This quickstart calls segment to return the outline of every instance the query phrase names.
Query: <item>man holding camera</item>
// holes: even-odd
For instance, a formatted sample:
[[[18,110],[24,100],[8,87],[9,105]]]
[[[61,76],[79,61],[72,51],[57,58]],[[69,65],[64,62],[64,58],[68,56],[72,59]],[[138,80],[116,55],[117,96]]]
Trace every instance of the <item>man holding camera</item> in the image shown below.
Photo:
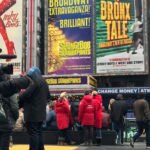
[[[50,96],[47,84],[43,79],[41,73],[41,71],[36,67],[32,67],[27,73],[27,75],[19,78],[11,79],[13,80],[4,81],[0,82],[0,92],[4,97],[8,97],[15,93],[19,92],[22,89],[27,89],[22,93],[20,94],[19,99],[19,106],[24,109],[24,117],[27,130],[28,135],[29,133],[29,139],[30,137],[29,143],[30,147],[29,150],[44,150],[44,147],[42,135],[42,122],[45,120],[46,116],[46,105],[49,98],[50,100]],[[2,147],[2,150],[9,150],[7,149],[3,149]],[[1,140],[0,142],[1,144]],[[1,150],[1,146],[0,148]]]

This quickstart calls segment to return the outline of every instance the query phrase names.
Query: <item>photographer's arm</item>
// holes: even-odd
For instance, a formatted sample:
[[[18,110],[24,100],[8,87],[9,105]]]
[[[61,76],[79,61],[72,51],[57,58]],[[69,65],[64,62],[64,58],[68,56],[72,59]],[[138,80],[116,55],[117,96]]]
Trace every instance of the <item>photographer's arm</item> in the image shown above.
[[[25,77],[16,78],[11,80],[5,81],[0,82],[0,92],[4,97],[8,97],[14,94],[15,93],[19,92],[22,88],[23,89],[27,88],[30,82],[30,81],[28,77],[24,76]]]

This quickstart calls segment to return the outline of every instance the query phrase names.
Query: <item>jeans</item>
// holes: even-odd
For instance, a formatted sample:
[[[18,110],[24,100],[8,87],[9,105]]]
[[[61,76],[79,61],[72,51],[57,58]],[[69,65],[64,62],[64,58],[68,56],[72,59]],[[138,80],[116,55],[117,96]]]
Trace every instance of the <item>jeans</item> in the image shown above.
[[[44,150],[43,136],[42,133],[42,122],[26,122],[27,133],[28,133],[29,137],[29,141],[30,149],[28,150]]]
[[[146,137],[146,146],[150,146],[150,124],[149,126],[148,122],[138,121],[136,122],[137,126],[137,131],[135,135],[133,136],[133,140],[134,142],[140,137],[143,132],[144,128],[145,129]]]
[[[114,129],[116,132],[116,136],[117,136],[116,140],[116,144],[123,144],[123,134],[124,124],[120,121],[121,122],[117,121],[114,121],[113,123]]]
[[[96,139],[102,139],[101,128],[96,128]]]
[[[66,129],[59,130],[59,137],[61,137],[64,141],[65,143],[70,144],[71,139],[70,141],[69,131],[67,127]]]
[[[6,132],[4,132],[0,131],[0,150],[9,150],[9,141],[11,133],[10,131]]]
[[[86,125],[88,126],[83,126],[84,133],[84,137],[85,143],[92,143],[93,141],[93,126],[89,125],[90,126]]]

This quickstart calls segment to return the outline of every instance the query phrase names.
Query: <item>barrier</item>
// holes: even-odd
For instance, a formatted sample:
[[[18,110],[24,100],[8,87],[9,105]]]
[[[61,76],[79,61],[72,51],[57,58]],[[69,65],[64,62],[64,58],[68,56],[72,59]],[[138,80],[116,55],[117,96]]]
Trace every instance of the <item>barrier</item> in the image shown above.
[[[57,131],[45,131],[43,132],[44,142],[46,144],[52,144],[56,145],[57,143],[58,138],[59,134],[59,132]],[[114,145],[115,143],[115,137],[116,135],[114,131],[104,131],[106,130],[102,131],[102,145]],[[28,144],[29,142],[29,138],[26,132],[14,132],[13,135],[13,143],[16,144]],[[83,131],[69,131],[70,136],[72,141],[74,141],[76,145],[81,144],[79,143],[83,143],[84,139],[83,141]]]

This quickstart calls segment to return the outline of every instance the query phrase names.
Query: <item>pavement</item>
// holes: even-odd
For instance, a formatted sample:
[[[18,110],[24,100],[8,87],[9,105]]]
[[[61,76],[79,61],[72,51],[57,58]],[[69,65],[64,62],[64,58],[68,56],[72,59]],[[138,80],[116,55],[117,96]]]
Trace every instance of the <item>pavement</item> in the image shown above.
[[[80,147],[76,150],[146,150],[146,146],[144,142],[137,142],[136,144],[135,142],[134,148],[130,147],[129,143],[126,143],[122,145],[108,145],[110,146],[106,145],[96,146],[87,147],[83,148],[84,147]]]
[[[144,142],[136,142],[134,146],[134,148],[131,148],[129,145],[129,143],[125,143],[124,145],[109,145],[93,146],[88,146],[90,147],[86,146],[63,146],[49,145],[45,145],[45,150],[146,150],[146,146]],[[10,150],[28,150],[28,145],[12,145],[14,146],[10,147]]]

